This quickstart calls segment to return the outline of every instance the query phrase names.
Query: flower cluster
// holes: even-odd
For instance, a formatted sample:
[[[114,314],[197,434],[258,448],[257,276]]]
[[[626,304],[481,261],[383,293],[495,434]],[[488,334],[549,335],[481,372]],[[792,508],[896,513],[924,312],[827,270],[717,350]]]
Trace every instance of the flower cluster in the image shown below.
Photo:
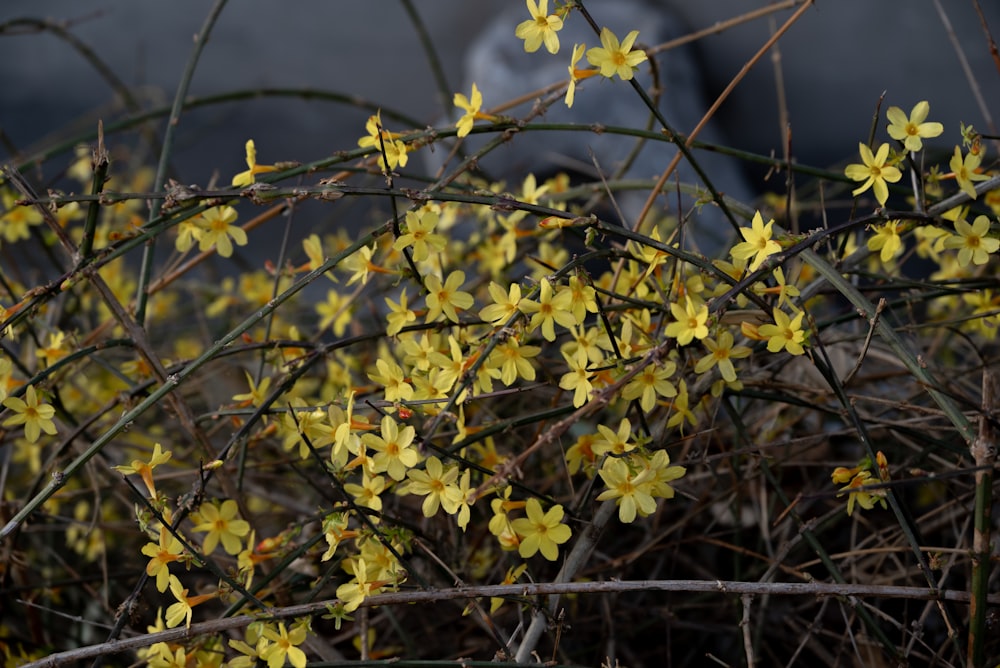
[[[858,370],[887,351],[867,339],[839,361],[836,348],[880,331],[877,313],[849,332],[831,284],[860,301],[875,292],[889,292],[920,320],[914,331],[942,323],[942,340],[960,330],[963,345],[994,339],[1000,327],[1000,292],[992,285],[1000,196],[982,192],[991,163],[973,130],[950,153],[949,171],[921,172],[928,144],[945,133],[926,103],[887,112],[889,142],[859,145],[860,162],[829,178],[854,183],[843,209],[861,205],[869,191],[879,205],[874,214],[804,235],[795,224],[801,211],[771,198],[757,210],[734,205],[733,238],[718,257],[704,258],[683,246],[684,225],[698,225],[697,213],[680,222],[658,209],[628,227],[605,224],[586,199],[619,184],[576,184],[565,174],[492,183],[471,167],[419,191],[416,153],[446,136],[495,131],[501,116],[483,111],[484,93],[476,86],[453,96],[455,127],[391,132],[379,112],[369,117],[355,148],[329,159],[345,171],[288,195],[268,213],[241,227],[235,223],[251,204],[264,206],[284,166],[258,164],[254,140],[245,142],[246,169],[201,203],[169,200],[151,225],[135,201],[99,203],[87,217],[55,191],[28,207],[1,183],[3,244],[69,245],[79,266],[58,266],[57,279],[32,288],[19,282],[25,273],[0,269],[0,445],[8,448],[3,477],[12,511],[66,525],[66,547],[85,565],[104,571],[114,549],[129,556],[142,583],[165,601],[153,629],[175,628],[234,611],[258,616],[239,639],[216,636],[152,645],[140,657],[150,666],[305,666],[310,620],[269,621],[275,607],[322,596],[336,625],[391,592],[446,583],[544,581],[580,540],[596,502],[616,516],[625,537],[711,509],[713,526],[723,526],[724,506],[706,480],[732,479],[742,498],[742,461],[763,457],[777,469],[786,453],[764,448],[793,447],[817,425],[796,412],[798,406],[819,406],[824,417],[853,411]],[[239,255],[257,222],[287,210],[291,198],[338,199],[344,179],[368,180],[362,191],[387,202],[380,224],[322,234],[309,230],[258,267]],[[621,38],[603,27],[596,47],[573,45],[564,102],[572,107],[579,83],[596,76],[633,83],[649,57],[632,29]],[[512,29],[528,54],[558,55],[560,30],[583,9],[577,4],[526,0],[529,18]],[[880,451],[875,459],[831,474],[849,514],[887,504],[888,462]],[[174,251],[162,266],[145,256],[138,272],[125,259],[137,236],[171,230]],[[913,255],[935,267],[926,281],[907,283],[915,292],[933,286],[924,300],[887,288]],[[242,270],[211,280],[178,280],[205,259]],[[111,176],[116,192],[152,188],[147,169]],[[75,160],[65,177],[91,187],[96,166]],[[885,207],[900,202],[907,182],[913,183],[913,214]],[[36,532],[23,532],[23,544],[52,553]],[[964,203],[942,214],[936,202],[951,195]],[[935,340],[934,354],[951,361],[955,351]],[[358,644],[374,660],[374,640],[364,636]],[[385,188],[397,175],[410,185]]]
[[[871,470],[872,466],[871,460],[867,458],[853,468],[838,467],[831,475],[833,482],[839,484],[847,483],[840,491],[838,497],[848,493],[847,513],[850,517],[856,504],[866,510],[871,510],[877,502],[885,509],[887,492],[885,487],[879,485],[889,482],[889,469],[887,460],[884,454],[880,450],[876,456],[877,471],[874,476]]]

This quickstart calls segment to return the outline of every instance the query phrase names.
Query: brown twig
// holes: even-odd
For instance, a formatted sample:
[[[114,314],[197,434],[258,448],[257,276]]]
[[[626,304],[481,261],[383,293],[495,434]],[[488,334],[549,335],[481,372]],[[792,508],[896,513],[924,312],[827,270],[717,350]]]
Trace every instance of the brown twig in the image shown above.
[[[483,597],[521,597],[545,595],[618,593],[659,591],[701,593],[833,597],[871,597],[916,600],[944,600],[965,603],[971,601],[968,592],[951,590],[937,591],[924,587],[821,583],[771,583],[710,580],[639,580],[627,581],[540,583],[492,585],[382,594],[370,597],[361,603],[362,607],[424,603]],[[63,652],[26,664],[21,668],[48,668],[65,665],[75,661],[147,647],[158,642],[176,642],[207,634],[214,634],[245,627],[262,617],[245,615],[195,624],[188,628],[178,628],[80,648]],[[273,619],[285,619],[322,613],[337,601],[327,600],[275,609]],[[990,595],[986,600],[992,604],[1000,604],[1000,595]]]

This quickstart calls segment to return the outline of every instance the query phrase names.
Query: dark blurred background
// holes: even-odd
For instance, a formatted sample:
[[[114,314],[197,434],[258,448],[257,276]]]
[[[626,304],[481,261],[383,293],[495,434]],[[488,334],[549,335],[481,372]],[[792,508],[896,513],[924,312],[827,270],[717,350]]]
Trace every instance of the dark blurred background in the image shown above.
[[[305,88],[356,95],[429,122],[445,111],[410,18],[400,2],[346,2],[326,0],[234,0],[227,5],[211,35],[191,85],[191,95],[200,96],[256,88]],[[213,3],[197,0],[146,1],[124,0],[40,0],[36,2],[4,2],[0,8],[0,22],[25,16],[60,21],[135,92],[146,108],[170,104],[192,48],[193,40]],[[206,183],[214,167],[227,177],[243,169],[243,144],[248,137],[255,137],[261,162],[315,160],[335,150],[355,147],[369,112],[339,104],[280,98],[225,104],[186,113],[178,132],[175,164],[184,182]],[[0,96],[0,118],[6,141],[3,160],[11,160],[11,149],[27,155],[70,128],[95,127],[98,116],[107,120],[123,110],[107,83],[74,48],[50,32],[39,34],[26,27],[10,27],[0,38],[0,66],[6,90]],[[452,88],[459,89],[462,54],[473,36],[503,3],[498,0],[416,0],[415,6],[431,35]]]
[[[908,109],[920,99],[930,99],[933,118],[952,125],[960,119],[989,131],[933,0],[840,0],[815,4],[780,42],[781,68],[796,143],[805,155],[823,161],[845,158],[867,131],[878,93],[888,92],[887,102]],[[351,2],[340,0],[233,0],[225,7],[192,81],[191,94],[198,96],[258,87],[306,88],[353,94],[431,123],[446,111],[410,19],[401,1]],[[0,23],[23,16],[56,21],[95,53],[148,106],[169,104],[201,25],[213,3],[202,0],[37,0],[0,3]],[[27,154],[67,128],[112,115],[114,95],[95,68],[53,33],[38,34],[26,26],[9,26],[0,37],[0,121],[6,141],[0,159],[10,160],[12,150]],[[246,137],[255,136],[263,162],[281,159],[313,160],[335,149],[353,147],[368,113],[329,103],[275,99],[235,103],[193,112],[182,121],[176,164],[187,180],[204,182],[212,165],[229,172],[242,170],[242,147]],[[500,20],[508,24],[512,45],[515,21],[528,17],[522,0],[414,0],[413,4],[429,31],[453,92],[464,88],[462,56],[481,29]],[[719,115],[732,142],[763,152],[782,146],[773,62],[768,57],[757,65]],[[720,90],[790,11],[786,10],[695,43],[709,97]],[[978,82],[987,110],[1000,111],[1000,76],[971,1],[940,3]],[[685,30],[699,29],[769,3],[762,0],[644,3],[654,15],[669,7]],[[613,24],[621,3],[593,0],[588,5],[598,22]],[[1000,30],[1000,3],[990,0],[981,6],[994,31]],[[554,58],[564,72],[571,45]],[[536,63],[552,64],[542,50]]]

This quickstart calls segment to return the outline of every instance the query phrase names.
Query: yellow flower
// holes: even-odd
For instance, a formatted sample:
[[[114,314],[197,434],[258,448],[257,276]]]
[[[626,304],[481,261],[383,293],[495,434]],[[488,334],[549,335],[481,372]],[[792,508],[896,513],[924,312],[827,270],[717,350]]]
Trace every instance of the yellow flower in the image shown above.
[[[263,651],[269,644],[266,638],[260,636],[254,641],[249,637],[256,635],[249,629],[254,625],[250,625],[244,635],[255,644],[252,645],[240,640],[232,638],[228,640],[228,645],[242,655],[232,659],[228,663],[228,668],[255,668]]]
[[[380,273],[392,273],[372,262],[373,255],[377,249],[377,243],[374,243],[371,247],[363,246],[349,256],[340,265],[345,270],[351,272],[346,284],[348,286],[360,281],[363,286],[367,284],[370,272],[374,271]]]
[[[596,299],[596,290],[585,282],[580,276],[571,276],[568,281],[568,285],[560,289],[570,294],[570,309],[578,325],[582,325],[586,318],[586,313],[597,313],[599,310]]]
[[[365,148],[372,147],[380,154],[379,163],[383,170],[392,170],[399,166],[403,167],[407,165],[408,158],[407,154],[408,148],[406,144],[398,139],[399,135],[386,131],[381,123],[380,110],[375,115],[370,116],[366,124],[366,129],[368,136],[362,137],[358,142],[359,147]],[[384,156],[380,155],[384,145]]]
[[[435,368],[422,375],[413,375],[413,382],[415,390],[413,395],[414,399],[422,401],[433,399],[447,399],[452,384],[444,380],[444,370]],[[436,414],[437,410],[434,406],[426,406],[424,411],[431,414]],[[463,402],[468,396],[468,392],[462,392],[459,403]]]
[[[238,402],[241,407],[253,406],[258,407],[262,405],[267,397],[272,379],[268,377],[263,378],[259,384],[256,383],[250,373],[245,371],[245,375],[250,392],[233,395],[233,401]],[[264,414],[263,418],[266,422],[268,416]]]
[[[560,345],[560,351],[566,355],[574,355],[582,362],[601,363],[604,359],[604,354],[599,346],[599,340],[602,332],[596,327],[576,326],[570,329],[570,340]]]
[[[832,481],[835,483],[842,484],[848,482],[864,468],[861,466],[851,468],[841,467],[837,467],[831,475]]]
[[[644,517],[655,511],[656,503],[649,491],[653,476],[652,469],[645,469],[634,475],[627,462],[622,459],[610,458],[605,461],[599,473],[608,488],[596,498],[601,501],[615,499],[619,509],[619,520],[624,523],[632,523],[637,515]]]
[[[849,493],[847,509],[847,514],[851,516],[856,502],[862,509],[871,510],[877,500],[884,508],[886,504],[886,489],[865,490],[864,487],[869,484],[876,484],[880,481],[868,471],[864,469],[854,476],[850,483],[841,489],[837,497],[842,496],[845,492]]]
[[[353,565],[353,572],[355,580],[341,585],[337,588],[336,595],[344,603],[344,612],[351,612],[357,609],[368,596],[375,594],[386,581],[375,581],[369,580],[370,575],[368,566],[363,558],[359,558]],[[372,570],[379,568],[374,566]]]
[[[512,486],[507,486],[499,493],[499,498],[492,499],[490,503],[493,515],[488,524],[488,529],[491,534],[500,538],[513,538],[513,545],[512,549],[517,547],[518,540],[511,527],[512,523],[508,515],[511,511],[525,508],[526,502],[509,500],[512,490]]]
[[[995,338],[1000,321],[1000,316],[996,315],[1000,312],[1000,295],[995,295],[992,289],[986,289],[962,295],[964,302],[973,308],[971,314],[972,318],[966,326],[973,331],[976,331],[991,339]]]
[[[914,235],[917,240],[916,251],[918,256],[922,258],[928,258],[937,262],[944,247],[944,241],[950,235],[947,231],[932,225],[926,225],[914,228]]]
[[[805,333],[800,326],[805,312],[800,312],[792,319],[780,309],[776,308],[772,310],[775,324],[760,325],[757,332],[762,336],[768,338],[768,350],[773,353],[786,349],[791,355],[800,355],[805,352],[802,345],[805,340]]]
[[[501,373],[500,379],[505,385],[510,386],[520,377],[527,381],[534,381],[536,376],[535,371],[529,359],[538,355],[541,351],[540,347],[528,345],[520,345],[516,338],[512,337],[496,346],[488,363],[495,367],[499,366]]]
[[[328,561],[335,553],[337,548],[342,541],[352,538],[354,538],[358,535],[356,531],[348,529],[349,521],[349,516],[345,513],[333,513],[325,518],[322,526],[324,533],[324,537],[328,545],[328,550],[321,556],[321,561]]]
[[[154,446],[153,452],[148,462],[144,462],[140,460],[133,460],[130,465],[115,466],[114,469],[126,475],[131,474],[138,474],[143,481],[151,497],[155,499],[157,495],[153,475],[153,468],[170,460],[172,456],[171,451],[162,452],[160,443],[156,442]]]
[[[702,342],[710,352],[699,360],[695,366],[695,373],[702,374],[708,372],[713,366],[718,366],[722,378],[727,382],[731,383],[737,381],[737,376],[732,360],[746,357],[751,354],[751,350],[744,346],[734,346],[734,337],[729,331],[721,330],[716,340],[705,337]]]
[[[635,442],[630,440],[632,434],[631,423],[628,418],[623,418],[620,423],[617,432],[604,425],[596,425],[601,438],[594,441],[591,447],[594,454],[599,456],[607,454],[613,456],[621,456],[634,450],[639,446]]]
[[[41,431],[53,436],[57,430],[52,418],[55,412],[54,407],[39,401],[34,386],[28,385],[23,399],[16,397],[8,397],[1,403],[16,414],[2,422],[4,427],[24,424],[25,438],[30,443],[34,443],[39,439]]]
[[[194,245],[194,243],[200,240],[204,234],[203,228],[198,225],[198,217],[182,221],[177,225],[177,236],[175,240],[175,248],[178,252],[185,253]]]
[[[66,336],[65,332],[58,331],[50,333],[48,345],[39,348],[37,352],[38,357],[44,359],[47,368],[67,355],[69,352],[66,348]]]
[[[571,475],[582,469],[588,474],[588,476],[592,475],[592,468],[597,459],[597,453],[594,452],[593,447],[599,438],[598,434],[582,434],[577,440],[566,452],[565,458],[568,471]]]
[[[643,411],[649,412],[655,407],[657,396],[670,398],[676,396],[677,390],[673,383],[669,379],[674,373],[677,365],[671,361],[666,361],[661,364],[651,364],[644,367],[625,387],[622,392],[622,397],[630,401],[640,397],[640,405]]]
[[[407,471],[419,462],[419,454],[412,444],[415,437],[415,428],[408,425],[401,430],[395,420],[387,415],[382,418],[381,423],[380,435],[366,434],[361,437],[363,443],[376,452],[373,458],[374,466],[376,471],[385,471],[394,480],[399,481],[405,479]]]
[[[959,248],[958,263],[961,267],[968,266],[971,261],[975,266],[988,263],[990,253],[995,253],[1000,247],[1000,239],[985,236],[990,232],[990,221],[985,215],[979,215],[971,226],[965,219],[958,219],[953,223],[958,234],[950,236],[944,240],[944,248]]]
[[[439,318],[442,313],[451,321],[459,322],[457,309],[467,309],[473,305],[474,299],[470,293],[459,290],[465,279],[465,273],[459,270],[450,273],[443,284],[437,276],[431,275],[426,277],[425,282],[428,292],[426,299],[428,310],[426,317],[426,322],[431,322]]]
[[[312,234],[303,240],[303,248],[309,261],[298,269],[301,271],[313,271],[317,269],[325,263],[327,258],[324,253],[322,239],[316,234]],[[326,276],[331,280],[336,281],[331,272],[327,272]]]
[[[571,62],[568,68],[570,78],[565,99],[565,103],[568,108],[572,108],[575,98],[575,91],[577,82],[595,75],[599,73],[598,70],[588,68],[584,69],[577,68],[577,65],[584,55],[586,48],[586,44],[578,44],[574,46],[571,58]]]
[[[884,264],[892,260],[902,247],[902,244],[899,233],[904,224],[900,221],[889,221],[883,225],[873,227],[876,234],[867,240],[867,248],[871,251],[880,251],[880,259]]]
[[[587,359],[562,352],[570,370],[560,378],[559,388],[574,392],[573,401],[574,407],[579,407],[586,403],[593,389],[590,379],[591,374],[587,367]]]
[[[366,470],[362,476],[362,484],[348,483],[344,485],[345,492],[352,498],[357,506],[365,507],[377,512],[381,512],[382,508],[382,500],[380,496],[385,489],[385,480],[381,475],[370,476]]]
[[[407,401],[413,398],[413,388],[407,380],[404,370],[394,360],[379,358],[376,362],[376,373],[369,372],[368,377],[374,382],[383,386],[385,399],[392,402],[401,401]]]
[[[576,321],[571,310],[572,306],[572,296],[569,292],[561,291],[554,294],[552,286],[548,279],[542,279],[539,294],[539,301],[525,299],[520,302],[519,309],[526,314],[532,314],[529,326],[531,330],[541,327],[543,337],[549,341],[554,341],[555,337],[554,324],[558,323],[561,327],[569,328],[575,325]]]
[[[280,668],[285,665],[286,658],[295,668],[304,668],[307,662],[306,654],[297,646],[304,642],[306,638],[306,630],[302,625],[294,626],[290,633],[283,622],[279,622],[278,632],[267,625],[262,631],[262,636],[271,641],[260,653],[260,658],[267,662],[269,668]]]
[[[427,331],[418,336],[414,334],[401,339],[401,345],[404,363],[413,370],[426,371],[430,369],[429,355],[438,349],[441,344],[441,336],[433,332],[429,337]]]
[[[512,283],[505,293],[501,285],[491,281],[488,291],[494,302],[480,310],[479,314],[480,318],[491,323],[496,327],[504,326],[514,315],[519,313],[519,305],[521,298],[521,292],[519,283]]]
[[[200,532],[207,532],[203,545],[203,551],[207,556],[214,551],[221,540],[225,552],[231,555],[237,555],[242,549],[240,538],[247,535],[251,529],[249,523],[241,519],[237,519],[238,509],[236,501],[230,499],[225,501],[219,506],[212,504],[204,504],[199,511],[202,522],[193,527],[191,531]]]
[[[389,336],[394,336],[400,332],[406,325],[416,320],[416,313],[408,307],[408,300],[405,286],[401,292],[399,302],[396,303],[386,296],[385,301],[390,310],[386,317],[388,325],[386,332]]]
[[[675,491],[669,483],[686,475],[686,467],[671,465],[669,454],[664,450],[658,450],[653,453],[652,457],[643,459],[643,466],[653,472],[653,479],[651,483],[651,496],[668,499],[674,498]]]
[[[695,338],[701,340],[708,336],[707,320],[708,316],[708,307],[703,303],[697,306],[689,294],[685,298],[685,307],[675,303],[670,304],[670,309],[675,321],[667,325],[665,329],[666,336],[676,338],[681,346],[689,344]]]
[[[165,614],[165,623],[167,628],[173,628],[179,625],[183,619],[186,623],[186,627],[190,627],[192,616],[192,608],[206,601],[216,597],[216,593],[192,596],[188,596],[188,591],[176,576],[169,575],[169,588],[177,602],[169,606]]]
[[[517,38],[524,40],[524,47],[526,52],[531,53],[536,52],[543,43],[550,54],[556,54],[559,49],[559,39],[556,33],[563,28],[563,21],[558,15],[547,15],[548,0],[526,0],[526,6],[532,18],[521,23],[515,28],[515,34]]]
[[[170,574],[168,564],[180,560],[183,548],[179,540],[164,527],[160,527],[159,543],[148,543],[141,549],[141,553],[151,558],[146,567],[147,575],[155,578],[157,590],[163,593],[168,588]]]
[[[740,232],[745,241],[738,244],[731,249],[731,256],[737,261],[745,261],[754,258],[748,267],[749,271],[756,271],[766,258],[775,253],[780,252],[781,248],[777,242],[771,239],[774,220],[770,220],[764,225],[760,211],[754,213],[750,228],[740,228]]]
[[[256,539],[256,532],[251,530],[246,546],[237,556],[237,565],[240,581],[248,590],[252,585],[257,565],[277,556],[275,552],[285,541],[285,533],[273,537],[264,539],[257,544]]]
[[[508,569],[503,580],[500,584],[514,584],[527,568],[527,563],[523,563],[518,566],[508,568]],[[491,597],[490,614],[492,615],[502,606],[504,599],[497,597]]]
[[[317,314],[321,316],[319,327],[320,331],[330,326],[334,334],[339,337],[343,335],[347,326],[352,320],[351,309],[351,299],[341,294],[336,290],[330,289],[327,294],[327,302],[317,303],[315,307]]]
[[[0,233],[6,241],[13,243],[20,239],[30,239],[29,226],[41,224],[43,220],[41,215],[35,206],[16,204],[17,198],[6,187],[0,191],[4,212],[0,216]]]
[[[884,482],[888,482],[890,479],[890,472],[888,463],[886,457],[882,451],[877,451],[876,456],[876,463],[879,476],[879,479]]]
[[[898,107],[890,107],[886,114],[890,124],[887,129],[889,134],[892,138],[903,142],[906,151],[915,152],[922,150],[922,139],[936,137],[942,134],[944,128],[942,124],[937,122],[924,122],[929,112],[929,103],[921,100],[911,111],[909,117]]]
[[[15,382],[12,376],[13,368],[13,363],[7,357],[0,357],[0,402],[8,396],[9,391],[15,387]],[[5,318],[4,308],[0,305],[0,320]]]
[[[442,506],[447,514],[454,514],[458,511],[461,493],[455,482],[458,477],[458,468],[453,466],[446,468],[437,457],[431,456],[426,461],[424,470],[412,469],[407,472],[408,482],[405,489],[407,493],[425,496],[422,506],[422,512],[425,517],[433,517]]]
[[[242,228],[231,224],[237,219],[237,213],[235,209],[229,206],[209,208],[201,214],[199,225],[203,231],[199,239],[199,250],[206,251],[214,247],[221,257],[231,257],[233,250],[231,239],[239,246],[247,245],[247,234]]]
[[[456,515],[456,522],[464,533],[471,518],[471,507],[475,502],[474,489],[470,488],[471,482],[471,470],[465,470],[460,479],[457,488],[458,492],[457,497],[457,501],[458,509]]]
[[[555,505],[546,512],[542,511],[539,501],[534,498],[529,498],[525,508],[527,517],[514,520],[511,525],[514,531],[521,539],[518,548],[519,555],[523,558],[529,558],[537,552],[541,552],[542,556],[549,561],[555,561],[558,557],[558,546],[568,541],[572,533],[570,527],[561,523],[564,513],[562,505]]]
[[[431,250],[439,252],[445,250],[448,242],[444,236],[433,233],[439,222],[439,214],[433,211],[407,211],[406,216],[406,232],[396,239],[393,245],[394,250],[401,250],[411,246],[413,250],[413,259],[418,262],[426,260]]]
[[[685,422],[689,422],[693,426],[697,425],[698,420],[690,408],[690,399],[686,382],[682,379],[679,384],[677,397],[669,404],[675,413],[667,420],[667,428],[678,427],[683,435],[684,426]]]
[[[347,393],[346,411],[342,411],[335,405],[331,405],[328,411],[329,421],[334,427],[334,451],[339,453],[343,451],[360,452],[360,439],[355,430],[367,430],[369,427],[367,418],[363,416],[354,416],[355,391],[350,389]]]
[[[960,148],[956,145],[953,157],[951,159],[949,165],[961,190],[974,200],[977,196],[973,182],[986,180],[990,179],[989,175],[976,173],[975,169],[978,169],[982,159],[978,153],[971,152],[966,155],[963,160]]]
[[[258,165],[256,161],[256,151],[255,144],[253,139],[248,139],[245,145],[247,170],[234,176],[231,183],[235,187],[243,187],[248,186],[255,182],[255,177],[257,174],[277,171],[277,167],[273,165]]]
[[[551,187],[548,182],[538,185],[537,178],[534,173],[530,173],[523,179],[521,190],[517,197],[518,201],[527,204],[538,205],[543,195],[547,194]],[[507,231],[506,236],[512,236],[515,241],[519,234],[516,228],[517,224],[529,214],[523,210],[517,210],[504,217],[499,218],[499,222]],[[514,258],[513,254],[504,257],[508,262],[512,262]],[[512,252],[517,248],[513,242],[510,248]]]
[[[75,158],[67,170],[66,175],[86,185],[91,185],[93,177],[93,158],[91,148],[85,144],[78,144],[75,148]]]
[[[307,408],[304,400],[299,397],[293,397],[289,403],[288,410],[282,418],[283,438],[282,446],[286,451],[290,451],[297,445],[300,458],[307,459],[310,455],[310,444],[315,448],[321,448],[329,444],[332,440],[332,428],[327,421],[327,414],[320,408]]]
[[[450,390],[464,372],[466,367],[466,360],[459,343],[453,336],[449,335],[448,342],[450,357],[440,351],[435,351],[430,354],[428,359],[431,365],[439,371],[438,382],[446,392]]]
[[[475,83],[472,84],[471,99],[460,93],[455,93],[453,100],[453,104],[466,112],[456,123],[458,137],[463,137],[467,136],[473,127],[475,120],[496,120],[496,117],[490,114],[483,113],[481,109],[483,101],[482,95]]]
[[[863,164],[849,164],[845,169],[845,175],[849,178],[856,181],[863,181],[862,185],[852,191],[852,195],[856,196],[872,187],[875,196],[881,207],[885,205],[888,195],[887,182],[894,183],[900,180],[902,174],[896,167],[886,164],[890,148],[888,143],[881,144],[874,156],[869,146],[859,142],[859,149]]]
[[[620,44],[618,38],[606,27],[601,29],[600,38],[602,46],[589,49],[586,53],[587,60],[592,65],[600,69],[600,75],[611,78],[616,74],[623,80],[631,80],[638,65],[648,59],[644,51],[640,50],[633,51],[632,47],[639,33],[635,30],[629,32]]]

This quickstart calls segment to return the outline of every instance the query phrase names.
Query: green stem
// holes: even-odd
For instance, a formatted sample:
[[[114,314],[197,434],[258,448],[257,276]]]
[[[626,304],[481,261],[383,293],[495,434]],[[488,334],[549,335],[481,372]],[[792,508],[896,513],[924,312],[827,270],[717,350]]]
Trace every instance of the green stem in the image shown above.
[[[996,459],[998,432],[995,407],[1000,393],[1000,379],[992,370],[984,369],[982,384],[982,413],[980,420],[978,437],[969,450],[977,467],[976,480],[974,530],[972,556],[972,575],[970,589],[969,631],[967,653],[967,664],[973,668],[980,668],[987,665],[985,656],[987,603],[991,565],[991,512],[993,501],[993,469]]]

